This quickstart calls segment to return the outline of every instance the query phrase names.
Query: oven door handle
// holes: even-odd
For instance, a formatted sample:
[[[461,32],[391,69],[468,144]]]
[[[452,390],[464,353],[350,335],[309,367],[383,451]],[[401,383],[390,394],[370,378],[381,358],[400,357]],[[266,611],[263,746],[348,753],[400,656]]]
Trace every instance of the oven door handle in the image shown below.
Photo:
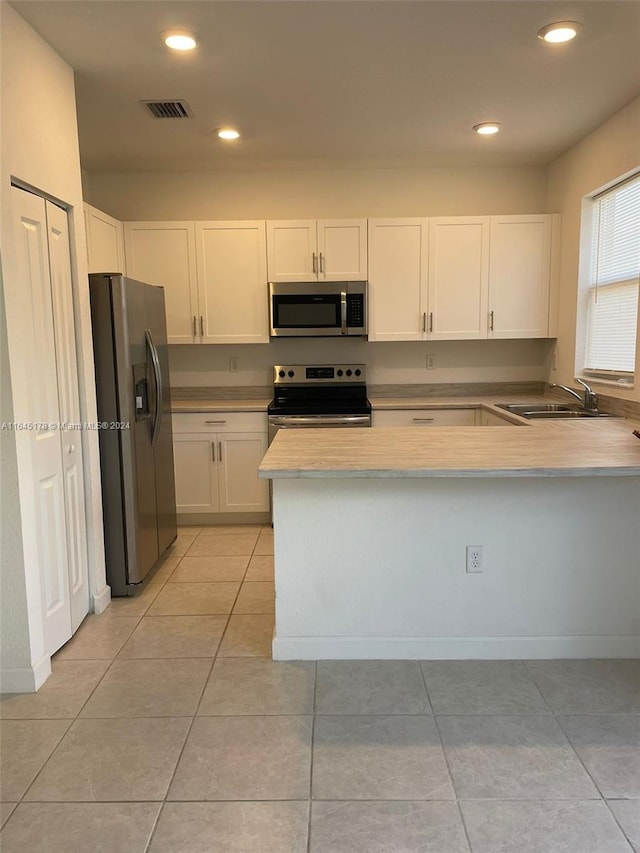
[[[352,425],[357,424],[368,425],[370,421],[369,416],[365,415],[359,416],[339,416],[335,417],[315,416],[303,417],[305,416],[293,416],[269,417],[269,424],[273,426],[286,427],[324,425],[333,425],[338,426],[346,424]]]
[[[347,335],[347,292],[343,289],[340,294],[341,316],[341,331],[342,335]]]

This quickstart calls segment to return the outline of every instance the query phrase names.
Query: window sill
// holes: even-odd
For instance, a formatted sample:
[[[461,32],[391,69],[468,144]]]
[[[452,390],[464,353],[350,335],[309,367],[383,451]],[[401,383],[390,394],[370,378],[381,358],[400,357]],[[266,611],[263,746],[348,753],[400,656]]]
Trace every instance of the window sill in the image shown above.
[[[622,381],[617,380],[601,378],[588,374],[583,374],[580,376],[574,378],[579,378],[591,385],[602,385],[608,387],[617,388],[623,390],[633,390],[635,386],[635,380],[620,382]]]

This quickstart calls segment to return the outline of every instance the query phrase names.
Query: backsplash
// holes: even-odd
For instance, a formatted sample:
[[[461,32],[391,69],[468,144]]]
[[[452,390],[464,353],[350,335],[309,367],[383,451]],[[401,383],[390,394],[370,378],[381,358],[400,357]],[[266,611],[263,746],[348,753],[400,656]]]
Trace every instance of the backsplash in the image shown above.
[[[189,387],[171,386],[171,396],[174,401],[180,400],[251,399],[259,399],[270,398],[273,394],[273,385],[258,386],[239,385],[235,386],[193,386]]]
[[[487,395],[540,394],[544,392],[545,383],[535,381],[521,382],[436,383],[432,384],[408,384],[368,385],[368,393],[370,397],[406,398],[415,397],[483,396]]]
[[[346,340],[340,338],[306,339],[274,340],[267,344],[247,345],[173,345],[169,347],[171,382],[173,387],[209,387],[268,386],[273,382],[273,364],[307,364],[362,363],[367,366],[368,385],[392,385],[413,384],[440,385],[468,383],[542,382],[547,379],[554,341],[546,339],[527,340],[374,342],[353,338]],[[435,369],[426,370],[427,355],[433,356]],[[229,369],[231,365],[238,367],[234,372]]]

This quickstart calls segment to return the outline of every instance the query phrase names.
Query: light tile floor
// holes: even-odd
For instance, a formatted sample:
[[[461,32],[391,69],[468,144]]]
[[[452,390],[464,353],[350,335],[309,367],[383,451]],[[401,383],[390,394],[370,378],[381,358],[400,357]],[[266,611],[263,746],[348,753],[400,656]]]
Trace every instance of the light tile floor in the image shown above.
[[[88,617],[76,636],[54,658],[52,676],[37,694],[1,697],[0,849],[5,853],[86,853],[386,853],[640,853],[640,661],[433,662],[393,661],[276,663],[269,659],[274,613],[272,532],[268,527],[183,528],[172,551],[139,597],[114,601],[104,614]]]

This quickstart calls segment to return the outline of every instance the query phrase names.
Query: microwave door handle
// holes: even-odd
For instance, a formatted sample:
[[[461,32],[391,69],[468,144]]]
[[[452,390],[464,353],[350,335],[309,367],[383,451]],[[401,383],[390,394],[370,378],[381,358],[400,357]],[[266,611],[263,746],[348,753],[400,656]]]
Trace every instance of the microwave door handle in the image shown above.
[[[341,331],[342,335],[347,335],[347,292],[343,288],[340,295],[341,317]]]

